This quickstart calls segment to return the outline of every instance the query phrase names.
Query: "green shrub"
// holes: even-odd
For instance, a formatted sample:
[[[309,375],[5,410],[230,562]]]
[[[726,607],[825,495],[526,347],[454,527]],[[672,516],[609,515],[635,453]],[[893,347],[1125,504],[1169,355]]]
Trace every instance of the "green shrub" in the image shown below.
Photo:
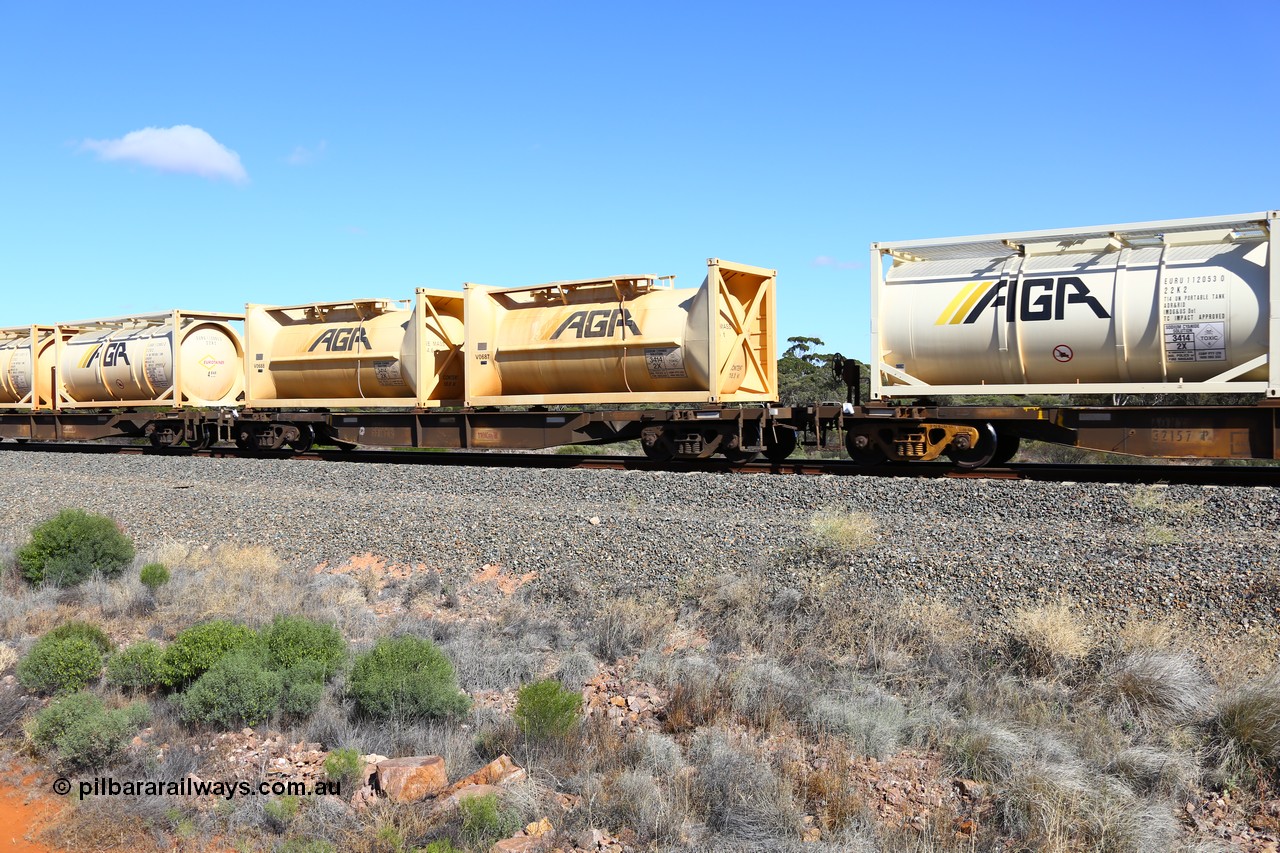
[[[48,581],[60,586],[74,586],[96,571],[110,578],[119,575],[134,558],[134,546],[110,518],[76,509],[67,509],[35,528],[30,542],[18,551],[17,560],[25,578],[34,583]]]
[[[464,853],[447,838],[441,838],[433,841],[427,844],[425,848],[422,848],[422,853]]]
[[[102,669],[105,649],[100,641],[107,641],[104,633],[90,625],[73,622],[59,627],[41,637],[26,656],[20,661],[17,672],[19,682],[29,690],[47,692],[73,692],[79,690],[98,677]]]
[[[320,703],[324,694],[325,673],[322,664],[316,661],[305,661],[281,674],[283,688],[280,708],[285,714],[296,717],[305,717],[313,713]]]
[[[321,665],[323,670],[322,681],[328,680],[340,669],[346,655],[346,644],[341,635],[335,627],[299,617],[282,616],[275,619],[271,625],[262,632],[262,640],[274,666],[282,670],[288,670],[304,662],[315,662]]]
[[[133,691],[145,690],[162,685],[166,680],[166,669],[164,661],[164,651],[159,644],[152,641],[140,641],[118,651],[108,658],[106,666],[106,678],[109,683]]]
[[[462,836],[472,849],[488,849],[494,842],[513,835],[520,827],[520,817],[513,809],[499,801],[495,792],[482,796],[474,796],[459,800],[458,811],[462,819]]]
[[[522,686],[519,690],[514,715],[517,725],[526,736],[538,740],[566,736],[577,724],[581,708],[581,696],[578,692],[564,688],[557,679],[550,679]]]
[[[31,740],[40,751],[55,751],[58,767],[64,769],[97,768],[103,766],[122,749],[130,734],[146,722],[150,712],[145,703],[135,703],[122,709],[107,711],[98,696],[82,691],[56,700],[36,715],[30,729]]]
[[[441,651],[429,640],[411,636],[379,639],[373,649],[357,658],[351,673],[349,691],[364,712],[377,717],[440,717],[464,713],[469,706],[469,699],[459,691],[453,666]]]
[[[328,779],[340,782],[344,787],[355,782],[365,766],[358,751],[353,748],[347,747],[333,750],[326,756],[323,766]]]
[[[47,632],[44,637],[53,640],[59,640],[75,638],[87,640],[97,647],[104,654],[112,651],[113,645],[105,632],[100,628],[84,621],[72,620],[54,628]]]
[[[277,832],[283,832],[298,814],[300,804],[298,796],[286,795],[267,801],[264,805],[263,809],[271,828]]]
[[[165,680],[171,686],[181,686],[194,680],[210,669],[218,661],[231,652],[257,645],[259,637],[251,628],[225,620],[216,620],[189,627],[178,634],[164,652]]]
[[[176,702],[179,714],[184,720],[229,728],[256,725],[268,719],[281,702],[283,688],[282,679],[279,674],[265,667],[260,653],[253,649],[240,649],[219,659],[184,692],[178,696]]]
[[[279,853],[337,853],[338,848],[332,843],[322,839],[310,839],[294,838],[286,841],[277,849]]]
[[[159,587],[169,582],[170,574],[166,566],[162,563],[155,562],[144,565],[140,571],[139,580],[154,594]]]

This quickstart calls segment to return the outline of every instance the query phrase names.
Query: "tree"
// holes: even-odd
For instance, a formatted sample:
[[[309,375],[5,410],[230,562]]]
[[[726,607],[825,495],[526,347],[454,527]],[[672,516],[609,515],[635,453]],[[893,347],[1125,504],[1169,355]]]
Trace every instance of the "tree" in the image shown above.
[[[844,401],[846,396],[845,383],[834,374],[832,366],[837,354],[819,351],[826,345],[820,338],[802,336],[788,337],[789,346],[778,361],[779,401],[786,404],[803,405],[824,401]]]

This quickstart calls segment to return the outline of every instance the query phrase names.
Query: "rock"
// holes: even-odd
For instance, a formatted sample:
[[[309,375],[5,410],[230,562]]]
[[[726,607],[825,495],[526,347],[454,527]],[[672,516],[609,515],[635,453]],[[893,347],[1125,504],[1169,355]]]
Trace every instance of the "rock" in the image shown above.
[[[507,755],[502,755],[477,771],[449,786],[446,793],[450,793],[471,785],[485,785],[494,786],[521,780],[527,776],[526,771],[515,764],[513,760]]]
[[[497,793],[498,789],[495,785],[474,784],[466,786],[438,799],[436,809],[438,811],[454,807],[461,801],[469,798],[486,796],[493,793]]]
[[[589,519],[589,523],[594,526],[598,526],[600,523],[600,518],[597,516],[593,516]]]
[[[608,836],[600,830],[594,829],[589,829],[580,833],[577,837],[576,842],[576,846],[589,851],[596,850],[603,846],[607,843]]]
[[[545,817],[527,825],[524,830],[525,834],[532,837],[540,837],[548,834],[552,832],[554,828],[552,823]]]
[[[377,785],[391,801],[399,803],[417,802],[444,789],[448,783],[444,760],[438,756],[417,756],[385,760],[377,764]]]
[[[366,784],[357,790],[352,797],[351,806],[358,811],[363,811],[376,802],[378,798],[376,793],[372,786]]]
[[[530,851],[539,851],[545,848],[545,843],[542,838],[521,835],[497,842],[490,848],[490,853],[530,853]]]

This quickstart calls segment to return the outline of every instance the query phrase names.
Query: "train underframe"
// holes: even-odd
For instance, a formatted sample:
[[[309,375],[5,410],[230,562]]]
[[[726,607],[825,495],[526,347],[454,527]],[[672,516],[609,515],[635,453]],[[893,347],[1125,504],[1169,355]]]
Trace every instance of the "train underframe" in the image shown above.
[[[246,450],[307,450],[316,444],[357,447],[530,450],[569,445],[603,445],[633,440],[654,460],[703,459],[719,455],[741,463],[762,457],[780,463],[799,447],[843,446],[854,461],[866,465],[946,460],[960,468],[995,467],[1011,460],[1024,439],[1142,457],[1273,460],[1280,458],[1280,405],[1201,407],[1123,407],[953,406],[819,403],[814,405],[606,410],[482,409],[456,410],[218,410],[42,411],[0,413],[0,439],[23,441],[147,440],[156,447],[205,447],[228,442]]]

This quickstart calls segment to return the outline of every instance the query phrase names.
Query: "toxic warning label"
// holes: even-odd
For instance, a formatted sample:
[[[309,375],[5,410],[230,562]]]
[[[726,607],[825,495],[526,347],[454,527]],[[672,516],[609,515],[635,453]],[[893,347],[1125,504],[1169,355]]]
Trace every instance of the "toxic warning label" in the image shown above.
[[[402,386],[406,384],[402,377],[400,364],[399,360],[376,360],[374,364],[375,375],[378,383],[383,386]]]
[[[663,379],[669,378],[673,379],[688,378],[684,366],[683,354],[680,347],[656,347],[644,349],[644,353],[647,371],[652,378]]]
[[[1193,362],[1226,361],[1226,338],[1224,321],[1211,323],[1198,323],[1164,324],[1164,336],[1166,353],[1168,362]]]
[[[1227,360],[1226,347],[1227,319],[1229,315],[1227,274],[1219,272],[1197,274],[1169,274],[1162,279],[1161,311],[1166,358],[1168,362],[1214,362]]]

